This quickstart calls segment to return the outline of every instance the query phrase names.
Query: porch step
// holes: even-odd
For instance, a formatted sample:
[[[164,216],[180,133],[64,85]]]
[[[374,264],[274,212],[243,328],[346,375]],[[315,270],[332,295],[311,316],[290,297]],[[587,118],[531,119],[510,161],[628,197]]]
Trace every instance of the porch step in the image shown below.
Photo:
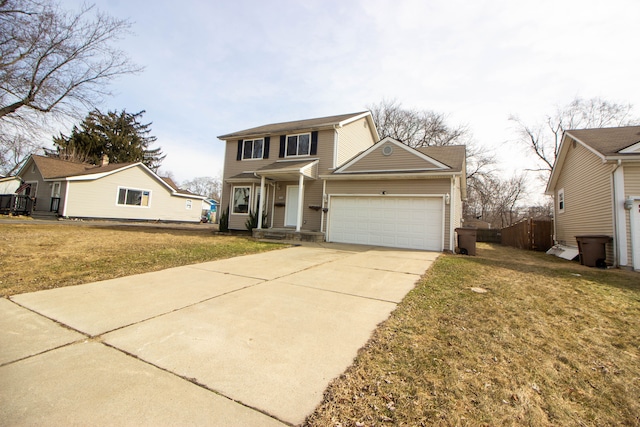
[[[266,239],[279,240],[284,240],[285,236],[282,234],[265,233],[262,238]]]
[[[319,242],[324,242],[325,238],[324,233],[313,231],[302,230],[299,232],[289,229],[253,229],[252,236],[257,239],[281,240],[292,241]]]

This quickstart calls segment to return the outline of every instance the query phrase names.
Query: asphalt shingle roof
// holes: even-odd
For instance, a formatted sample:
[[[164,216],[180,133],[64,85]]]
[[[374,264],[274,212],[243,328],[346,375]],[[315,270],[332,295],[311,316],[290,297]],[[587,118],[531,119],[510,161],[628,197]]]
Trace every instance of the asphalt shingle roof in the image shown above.
[[[224,135],[218,136],[219,139],[224,140],[250,136],[259,136],[275,134],[286,132],[291,132],[331,127],[351,118],[367,113],[367,111],[338,115],[311,119],[292,121],[265,125],[234,132]]]
[[[566,131],[566,134],[581,141],[595,150],[606,156],[619,154],[619,151],[640,142],[640,126],[629,126],[627,127],[606,128],[571,130]]]

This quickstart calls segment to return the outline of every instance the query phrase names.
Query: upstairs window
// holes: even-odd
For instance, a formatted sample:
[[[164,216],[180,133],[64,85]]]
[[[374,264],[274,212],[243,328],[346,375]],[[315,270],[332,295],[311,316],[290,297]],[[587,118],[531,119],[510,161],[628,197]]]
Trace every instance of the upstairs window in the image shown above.
[[[255,139],[253,140],[243,140],[243,146],[242,159],[262,159],[263,157],[264,139]]]
[[[286,153],[287,156],[308,156],[310,152],[311,141],[310,134],[306,134],[294,135],[287,136],[287,140]]]
[[[120,188],[118,194],[118,200],[117,204],[119,205],[148,207],[150,199],[150,191],[133,189],[124,188]]]
[[[558,190],[557,196],[558,212],[560,213],[564,213],[565,207],[565,205],[564,188]]]

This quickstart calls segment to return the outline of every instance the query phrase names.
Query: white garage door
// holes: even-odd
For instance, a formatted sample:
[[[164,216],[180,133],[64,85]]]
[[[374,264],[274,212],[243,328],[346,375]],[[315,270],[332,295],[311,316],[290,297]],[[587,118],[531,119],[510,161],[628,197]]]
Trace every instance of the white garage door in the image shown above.
[[[443,202],[442,198],[424,197],[395,197],[381,196],[377,197],[351,196],[331,196],[330,201],[328,223],[328,240],[332,242],[351,243],[439,251],[443,250]]]

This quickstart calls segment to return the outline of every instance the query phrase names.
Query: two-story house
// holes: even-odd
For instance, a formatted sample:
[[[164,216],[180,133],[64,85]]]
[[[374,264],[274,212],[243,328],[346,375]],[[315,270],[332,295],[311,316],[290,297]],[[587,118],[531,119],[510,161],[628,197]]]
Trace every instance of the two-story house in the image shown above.
[[[260,229],[269,228],[271,236],[282,231],[303,240],[308,236],[318,236],[325,241],[432,250],[452,250],[454,246],[454,229],[461,224],[462,198],[466,196],[465,146],[429,147],[415,149],[389,138],[380,141],[370,111],[266,125],[219,136],[226,144],[221,207],[229,212],[229,229],[243,230],[251,213],[268,219],[253,232],[257,235],[265,235]]]

